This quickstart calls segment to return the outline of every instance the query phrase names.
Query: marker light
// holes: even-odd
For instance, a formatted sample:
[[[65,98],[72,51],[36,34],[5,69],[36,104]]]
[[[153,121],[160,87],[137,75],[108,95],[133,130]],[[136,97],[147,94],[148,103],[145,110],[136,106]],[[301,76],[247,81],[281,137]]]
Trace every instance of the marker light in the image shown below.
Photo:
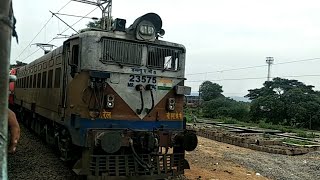
[[[107,104],[106,102],[107,108],[113,108],[114,106],[114,99],[115,99],[113,94],[109,94],[108,96],[107,94]]]
[[[173,98],[169,98],[167,104],[167,110],[172,111],[176,110],[175,109],[175,99]]]

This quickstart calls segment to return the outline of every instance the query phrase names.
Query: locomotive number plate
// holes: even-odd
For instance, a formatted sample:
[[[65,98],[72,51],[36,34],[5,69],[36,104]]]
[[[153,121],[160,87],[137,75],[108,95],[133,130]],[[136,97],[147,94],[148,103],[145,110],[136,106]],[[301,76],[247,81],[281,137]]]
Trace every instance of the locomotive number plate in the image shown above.
[[[157,83],[157,81],[156,77],[143,75],[130,75],[129,78],[129,83],[134,83],[134,82],[138,83],[142,83],[155,84]]]

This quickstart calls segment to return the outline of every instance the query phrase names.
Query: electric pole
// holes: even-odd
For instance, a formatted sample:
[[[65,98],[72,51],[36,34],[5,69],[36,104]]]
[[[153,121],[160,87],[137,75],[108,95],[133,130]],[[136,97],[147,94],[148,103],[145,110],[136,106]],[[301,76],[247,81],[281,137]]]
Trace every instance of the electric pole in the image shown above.
[[[8,179],[7,174],[7,157],[8,127],[8,101],[9,71],[11,44],[11,38],[13,30],[14,24],[12,7],[11,0],[1,0],[0,3],[0,63],[1,64],[0,69],[0,162],[1,168],[0,175],[0,179],[6,180]]]
[[[266,62],[268,65],[268,72],[267,81],[270,81],[271,71],[271,65],[273,64],[274,60],[274,58],[272,57],[266,57]]]

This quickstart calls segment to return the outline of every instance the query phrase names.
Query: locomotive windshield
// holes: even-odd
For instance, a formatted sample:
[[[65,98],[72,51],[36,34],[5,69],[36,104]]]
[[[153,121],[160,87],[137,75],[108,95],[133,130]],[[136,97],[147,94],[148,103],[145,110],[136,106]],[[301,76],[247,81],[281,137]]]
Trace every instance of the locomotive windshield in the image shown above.
[[[171,70],[179,70],[179,65],[180,55],[182,54],[182,50],[170,47],[165,47],[149,46],[148,51],[148,55],[147,66],[151,68],[160,68],[164,70],[166,69]]]
[[[102,56],[101,61],[104,63],[117,63],[123,65],[140,65],[143,63],[142,59],[146,59],[146,66],[150,68],[168,70],[175,70],[173,71],[179,70],[179,61],[182,59],[181,56],[183,54],[183,50],[178,48],[166,46],[159,46],[155,45],[143,44],[132,42],[128,42],[119,40],[107,39],[102,39]]]

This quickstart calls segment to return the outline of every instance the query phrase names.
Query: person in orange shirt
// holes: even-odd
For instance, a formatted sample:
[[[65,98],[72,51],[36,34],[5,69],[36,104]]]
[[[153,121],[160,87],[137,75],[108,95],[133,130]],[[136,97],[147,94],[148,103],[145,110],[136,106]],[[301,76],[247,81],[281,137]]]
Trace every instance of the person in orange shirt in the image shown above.
[[[8,109],[8,124],[11,135],[9,149],[9,153],[14,153],[16,150],[17,144],[20,138],[20,127],[15,114],[12,110]]]

